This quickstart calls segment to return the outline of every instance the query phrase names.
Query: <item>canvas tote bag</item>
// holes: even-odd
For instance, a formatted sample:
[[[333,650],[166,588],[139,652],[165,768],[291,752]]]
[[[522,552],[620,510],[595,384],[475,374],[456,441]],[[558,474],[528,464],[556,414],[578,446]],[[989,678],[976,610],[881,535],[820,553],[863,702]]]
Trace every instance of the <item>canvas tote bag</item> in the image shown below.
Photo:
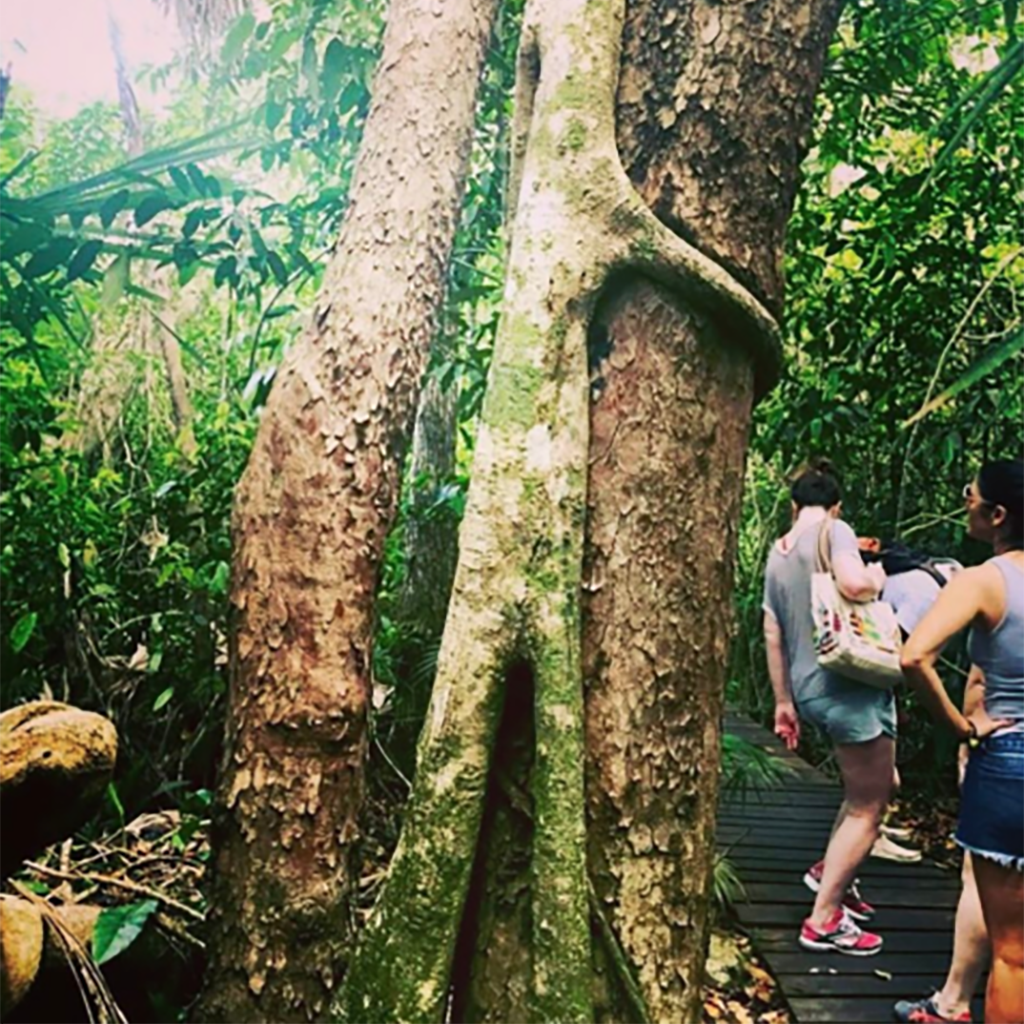
[[[859,603],[847,600],[838,589],[832,573],[831,550],[831,519],[827,517],[819,531],[814,572],[811,583],[811,597],[815,646],[819,665],[846,677],[880,689],[891,688],[902,679],[900,664],[900,632],[895,613],[891,605],[881,600]]]

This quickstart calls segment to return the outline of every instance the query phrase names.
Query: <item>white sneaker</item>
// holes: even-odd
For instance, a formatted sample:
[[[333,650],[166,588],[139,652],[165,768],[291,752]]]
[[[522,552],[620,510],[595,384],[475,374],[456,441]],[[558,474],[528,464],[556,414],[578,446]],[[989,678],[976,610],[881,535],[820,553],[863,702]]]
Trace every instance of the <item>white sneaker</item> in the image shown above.
[[[874,843],[870,856],[877,858],[903,863],[913,863],[921,861],[923,856],[921,851],[900,846],[887,835],[882,834]]]
[[[910,828],[900,827],[895,827],[883,824],[880,827],[881,834],[894,840],[903,841],[909,840],[912,835]]]

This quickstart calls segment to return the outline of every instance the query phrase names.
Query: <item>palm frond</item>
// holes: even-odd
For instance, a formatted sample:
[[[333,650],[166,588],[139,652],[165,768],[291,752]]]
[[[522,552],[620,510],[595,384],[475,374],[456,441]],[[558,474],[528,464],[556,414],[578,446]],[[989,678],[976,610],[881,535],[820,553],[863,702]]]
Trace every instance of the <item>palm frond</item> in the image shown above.
[[[1024,347],[1024,328],[1018,327],[1010,336],[996,346],[988,348],[982,356],[978,359],[951,385],[922,405],[920,409],[902,423],[901,428],[907,428],[943,406],[957,395],[973,386],[994,371],[1005,362],[1018,354]]]
[[[792,768],[782,759],[740,737],[726,733],[722,740],[722,794],[744,798],[749,794],[766,790],[778,785],[793,774]]]
[[[1024,40],[1018,40],[1008,51],[997,66],[990,71],[982,80],[958,100],[943,119],[938,128],[940,136],[963,107],[969,108],[951,136],[940,151],[920,190],[924,191],[940,169],[948,163],[963,140],[1001,95],[1013,78],[1024,66]]]

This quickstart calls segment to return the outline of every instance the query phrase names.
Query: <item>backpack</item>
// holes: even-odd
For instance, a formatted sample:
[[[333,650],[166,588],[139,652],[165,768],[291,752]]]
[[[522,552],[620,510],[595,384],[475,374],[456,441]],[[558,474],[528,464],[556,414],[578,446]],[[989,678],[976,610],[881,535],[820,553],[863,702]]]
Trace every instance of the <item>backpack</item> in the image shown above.
[[[941,564],[951,564],[951,559],[936,559],[899,541],[886,541],[879,552],[861,552],[864,562],[869,564],[880,561],[887,576],[891,576],[919,569],[929,574],[941,588],[947,583],[947,577],[937,568]]]

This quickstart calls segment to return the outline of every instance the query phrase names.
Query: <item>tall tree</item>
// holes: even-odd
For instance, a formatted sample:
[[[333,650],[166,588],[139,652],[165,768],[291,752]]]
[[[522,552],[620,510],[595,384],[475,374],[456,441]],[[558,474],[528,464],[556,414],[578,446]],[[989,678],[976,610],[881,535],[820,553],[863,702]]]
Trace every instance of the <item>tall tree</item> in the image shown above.
[[[466,1020],[696,1020],[710,872],[719,715],[728,636],[731,569],[750,408],[776,372],[781,247],[825,53],[840,2],[782,0],[756,5],[633,3],[548,0],[528,6],[520,49],[515,150],[516,207],[504,310],[485,402],[456,578],[411,801],[390,876],[336,1006],[340,1019],[438,1021],[449,1011]]]
[[[290,350],[269,398],[235,502],[232,601],[237,616],[232,641],[227,735],[215,827],[209,973],[199,1012],[202,1020],[317,1020],[345,962],[350,935],[348,911],[357,816],[362,802],[373,596],[383,544],[395,512],[400,471],[452,243],[471,138],[477,82],[496,6],[495,0],[393,0],[345,221],[308,329]]]
[[[144,379],[146,396],[150,395],[150,362],[159,350],[166,376],[173,420],[180,450],[188,458],[197,452],[192,424],[193,411],[178,338],[164,315],[158,318],[147,302],[135,301],[127,314],[112,326],[100,324],[93,340],[92,360],[78,382],[75,396],[77,427],[64,436],[65,447],[87,454],[102,445],[105,459],[111,458],[111,443],[117,433],[117,426],[131,393]],[[120,113],[127,155],[131,160],[141,157],[146,152],[146,142],[129,63],[124,50],[121,28],[112,7],[107,8],[108,36],[114,63]],[[161,294],[161,273],[147,263],[136,274],[135,284],[152,293]],[[125,279],[129,274],[128,255],[122,258]]]
[[[664,286],[634,275],[602,303],[591,329],[592,380],[583,651],[586,691],[588,835],[589,862],[599,903],[635,975],[652,1020],[699,1020],[701,975],[708,931],[708,886],[713,864],[722,703],[731,633],[733,576],[752,403],[771,382],[772,365],[742,357],[737,332]],[[616,122],[619,150],[631,181],[660,220],[697,247],[779,316],[783,302],[782,246],[813,119],[813,106],[842,0],[778,0],[749,6],[698,0],[681,8],[664,0],[631,0],[627,10]],[[598,1002],[597,1019],[628,1019],[624,994],[612,985]]]

